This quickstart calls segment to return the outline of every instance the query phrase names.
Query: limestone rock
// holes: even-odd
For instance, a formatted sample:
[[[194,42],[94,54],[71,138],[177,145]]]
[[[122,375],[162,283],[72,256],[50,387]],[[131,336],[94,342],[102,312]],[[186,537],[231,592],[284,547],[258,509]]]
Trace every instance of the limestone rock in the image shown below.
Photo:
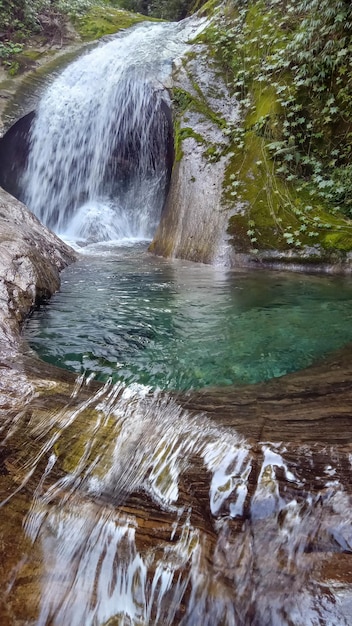
[[[164,256],[184,258],[197,262],[229,264],[228,255],[232,253],[226,232],[228,219],[231,214],[222,201],[223,183],[228,156],[220,156],[220,149],[225,149],[229,142],[223,131],[224,127],[236,123],[238,115],[238,107],[236,102],[232,100],[215,65],[210,65],[203,46],[193,46],[189,56],[176,61],[173,82],[174,102],[177,110],[177,100],[181,101],[177,115],[179,115],[179,127],[175,129],[176,159],[173,170],[170,189],[159,227],[150,248],[152,252]],[[183,100],[187,100],[187,108],[182,112]]]
[[[76,253],[53,233],[43,226],[31,212],[21,203],[0,188],[0,339],[2,355],[6,354],[10,345],[16,346],[20,340],[20,325],[35,303],[44,298],[50,297],[59,287],[59,272],[76,258]]]

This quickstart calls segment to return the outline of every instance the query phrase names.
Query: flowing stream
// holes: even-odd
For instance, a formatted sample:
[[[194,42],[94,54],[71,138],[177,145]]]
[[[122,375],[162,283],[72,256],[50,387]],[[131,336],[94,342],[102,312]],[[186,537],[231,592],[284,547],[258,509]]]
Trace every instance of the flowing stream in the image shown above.
[[[99,241],[128,238],[151,238],[159,221],[172,161],[172,142],[168,94],[164,86],[170,75],[172,60],[185,50],[188,39],[196,34],[201,25],[188,21],[181,25],[144,23],[100,46],[71,64],[51,85],[41,99],[31,131],[31,147],[27,167],[22,183],[26,203],[45,224],[66,238],[87,241]]]
[[[81,248],[81,259],[64,273],[61,292],[28,323],[26,336],[44,357],[79,373],[74,386],[62,381],[60,388],[39,382],[22,397],[20,409],[5,408],[0,430],[1,581],[0,623],[5,625],[72,626],[282,626],[351,625],[352,608],[348,556],[352,551],[350,476],[352,447],[248,441],[222,420],[222,409],[214,419],[199,412],[181,409],[177,394],[165,390],[256,382],[306,366],[351,339],[351,282],[347,279],[240,273],[151,258],[141,241],[150,238],[161,213],[168,181],[170,131],[167,96],[163,86],[175,57],[187,48],[187,39],[195,34],[200,25],[189,21],[180,25],[145,24],[106,42],[68,67],[43,96],[32,132],[32,147],[24,182],[29,207],[52,228]],[[345,568],[345,578],[337,576],[338,567]]]

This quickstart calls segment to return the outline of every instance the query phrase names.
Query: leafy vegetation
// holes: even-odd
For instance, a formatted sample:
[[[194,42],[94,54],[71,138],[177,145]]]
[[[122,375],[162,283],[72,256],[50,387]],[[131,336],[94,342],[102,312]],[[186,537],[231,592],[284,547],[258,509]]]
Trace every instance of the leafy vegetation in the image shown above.
[[[1,25],[0,40],[0,63],[7,68],[10,74],[15,74],[20,66],[21,55],[29,38],[38,37],[45,41],[61,43],[65,35],[68,19],[72,22],[78,32],[84,40],[92,40],[107,34],[112,34],[122,28],[126,28],[144,19],[180,19],[190,13],[195,6],[193,0],[153,0],[149,3],[145,0],[0,0],[0,21]],[[204,0],[195,0],[200,3]]]
[[[172,21],[177,21],[182,19],[191,14],[201,6],[204,2],[204,0],[119,0],[118,5],[128,10],[141,13],[150,17],[159,18]]]
[[[95,5],[88,11],[83,14],[75,15],[72,19],[74,25],[76,29],[81,36],[83,40],[88,41],[94,40],[106,35],[112,34],[121,29],[127,28],[147,18],[141,14],[119,9],[114,7],[109,7],[105,5]]]
[[[352,146],[352,6],[348,0],[270,0],[232,0],[215,18],[201,39],[210,46],[231,91],[241,103],[242,125],[235,124],[227,129],[231,159],[226,178],[225,196],[229,204],[241,202],[244,210],[232,218],[231,232],[237,240],[245,241],[254,250],[273,247],[300,248],[320,242],[325,248],[334,247],[344,249],[352,249],[352,226],[341,218],[341,214],[352,218],[352,167],[350,163]]]
[[[41,32],[45,26],[45,23],[49,17],[53,20],[60,21],[64,15],[70,16],[82,14],[94,4],[93,0],[0,0],[0,10],[2,30],[0,34],[2,42],[19,41],[25,41],[27,37]]]
[[[3,29],[0,33],[0,63],[7,68],[9,75],[15,75],[20,69],[28,64],[28,55],[25,51],[27,40],[61,44],[66,37],[68,21],[72,23],[83,40],[92,40],[128,27],[146,18],[142,15],[125,11],[118,7],[118,3],[113,0],[0,0],[0,13]]]
[[[65,30],[65,22],[84,13],[94,5],[93,0],[0,0],[1,31],[0,36],[0,62],[9,69],[9,73],[15,74],[19,64],[17,58],[23,52],[25,45],[31,37],[38,36],[45,40],[53,40],[62,37]]]

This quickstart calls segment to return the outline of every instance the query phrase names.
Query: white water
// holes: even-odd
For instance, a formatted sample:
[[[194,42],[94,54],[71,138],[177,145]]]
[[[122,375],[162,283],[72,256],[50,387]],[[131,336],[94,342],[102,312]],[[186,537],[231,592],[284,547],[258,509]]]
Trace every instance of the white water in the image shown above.
[[[139,386],[107,385],[80,402],[81,389],[89,383],[81,377],[69,403],[53,414],[33,412],[29,424],[26,410],[19,414],[6,445],[16,450],[16,431],[26,432],[30,445],[20,447],[11,464],[27,474],[19,489],[29,493],[33,484],[32,503],[23,521],[24,534],[33,542],[24,557],[24,576],[27,563],[41,564],[38,626],[105,626],[110,623],[122,626],[315,626],[319,624],[349,626],[350,588],[322,575],[323,562],[351,551],[351,497],[346,493],[340,456],[334,448],[311,451],[305,446],[288,447],[278,444],[252,444],[228,428],[217,426],[203,415],[190,415],[172,400]],[[129,495],[139,493],[147,514],[138,513]],[[209,492],[197,490],[197,479],[209,483]],[[11,501],[11,494],[0,510],[4,516]],[[13,576],[22,581],[21,563]]]
[[[323,563],[335,552],[351,551],[351,499],[339,473],[343,464],[326,449],[327,465],[315,464],[314,453],[298,445],[294,451],[271,444],[253,445],[228,428],[218,427],[203,416],[186,414],[174,401],[136,386],[108,385],[80,403],[80,385],[86,385],[83,377],[68,404],[51,416],[47,409],[29,411],[23,398],[23,410],[3,428],[4,441],[12,453],[9,466],[14,475],[14,486],[2,495],[2,514],[23,491],[32,497],[30,509],[23,514],[23,536],[33,542],[10,576],[26,580],[26,564],[35,563],[39,588],[37,625],[103,626],[110,625],[143,626],[314,626],[321,623],[348,626],[350,613],[349,589],[328,582],[320,572]],[[51,227],[73,239],[110,239],[150,237],[163,205],[160,190],[165,184],[165,166],[154,168],[162,143],[149,152],[163,92],[154,86],[168,74],[171,62],[189,34],[179,25],[143,25],[125,36],[105,44],[72,65],[51,85],[39,108],[26,182],[29,206]],[[126,142],[132,133],[132,143],[140,148],[133,173],[125,189],[116,166],[114,181],[106,175],[114,145]],[[142,515],[123,509],[132,493],[144,494],[153,541],[150,545]],[[153,528],[153,506],[166,515],[164,527]],[[196,472],[209,484],[209,493],[197,494]],[[305,483],[303,465],[310,465],[309,483]],[[150,108],[150,117],[139,117]],[[5,593],[10,596],[12,588],[9,584]],[[15,439],[19,431],[21,446]]]
[[[130,238],[151,239],[157,225],[165,197],[168,173],[167,157],[169,134],[167,111],[168,95],[164,85],[170,74],[173,59],[185,50],[189,38],[201,27],[199,22],[187,20],[180,24],[162,24],[144,23],[106,43],[102,44],[67,67],[49,87],[41,99],[31,133],[31,146],[27,170],[22,181],[26,203],[45,224],[65,238],[101,241]]]

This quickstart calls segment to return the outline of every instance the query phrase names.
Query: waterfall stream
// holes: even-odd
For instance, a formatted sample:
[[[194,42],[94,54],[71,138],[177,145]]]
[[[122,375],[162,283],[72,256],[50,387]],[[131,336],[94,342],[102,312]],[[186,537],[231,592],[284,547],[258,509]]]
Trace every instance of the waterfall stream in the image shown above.
[[[352,541],[351,496],[348,483],[352,457],[350,446],[339,452],[334,446],[263,443],[256,445],[237,434],[234,429],[180,408],[176,400],[138,385],[107,384],[98,390],[90,389],[91,381],[80,376],[68,400],[49,413],[48,398],[23,398],[23,410],[2,423],[0,432],[6,445],[0,480],[3,562],[11,565],[6,572],[5,603],[16,607],[25,596],[23,615],[27,621],[8,621],[0,603],[1,624],[35,624],[39,626],[200,626],[314,626],[319,625],[350,626],[351,605],[350,586],[339,580],[339,571],[348,572]],[[16,532],[16,545],[7,540]]]
[[[172,139],[168,95],[164,85],[170,74],[172,60],[185,49],[189,37],[196,33],[199,23],[188,21],[182,25],[145,23],[99,46],[67,67],[48,88],[39,104],[31,131],[31,145],[27,167],[22,180],[25,202],[40,219],[53,230],[66,238],[95,241],[151,238],[157,226],[164,201],[172,160]]]
[[[352,551],[351,444],[306,443],[265,440],[265,419],[259,414],[252,438],[239,435],[234,426],[235,416],[245,423],[257,401],[246,388],[241,399],[232,388],[232,404],[222,402],[223,389],[190,391],[188,377],[182,393],[174,391],[176,385],[141,384],[142,378],[111,379],[110,355],[102,354],[109,379],[102,385],[85,373],[52,381],[33,374],[24,387],[25,366],[34,357],[29,351],[10,373],[13,388],[26,389],[17,405],[4,397],[0,427],[0,581],[0,623],[5,626],[285,626],[350,625],[352,612],[350,555]],[[28,206],[50,227],[67,239],[85,245],[84,263],[75,267],[91,272],[98,256],[110,255],[110,243],[97,246],[93,243],[151,238],[162,211],[171,165],[169,107],[166,85],[173,60],[185,50],[201,23],[187,20],[179,24],[143,24],[105,42],[70,65],[49,87],[40,102],[32,129],[30,155],[22,183]],[[202,312],[219,297],[219,274],[202,289],[201,275],[188,269],[150,268],[144,251],[139,264],[126,268],[111,255],[107,285],[93,282],[94,319],[115,349],[114,359],[125,357],[130,338],[145,350],[159,332],[154,316],[166,337],[172,336],[183,383],[185,353],[196,353],[187,328],[195,320],[202,329]],[[218,308],[212,318],[214,333],[210,357],[224,361],[224,342],[243,349],[245,364],[252,361],[258,327],[268,326],[266,354],[258,345],[258,362],[267,366],[276,341],[285,358],[280,374],[290,371],[278,331],[285,289],[273,285],[271,307],[270,282],[259,279],[260,298],[252,282],[236,280],[219,302],[222,313],[230,300],[236,301],[228,316],[237,323],[225,329]],[[330,326],[331,346],[342,345],[334,298],[318,297],[318,308],[313,309],[317,344],[323,326]],[[113,330],[104,326],[103,309],[110,305],[106,295],[118,272],[121,283],[116,309],[127,317],[112,319]],[[287,412],[290,401],[262,386],[261,402],[269,415],[271,401]],[[302,284],[298,284],[290,312],[288,335],[300,324]],[[350,283],[337,304],[344,323],[350,323]],[[177,298],[187,324],[181,340],[183,321],[166,323]],[[141,291],[139,308],[136,294],[144,272],[151,286],[147,296]],[[230,353],[228,372],[221,385],[233,384],[235,363]],[[240,329],[249,326],[253,341],[249,349]],[[77,277],[78,293],[87,309],[87,288],[82,288]],[[142,318],[131,324],[130,311],[138,306]],[[309,412],[312,400],[308,393],[301,412]],[[199,386],[214,383],[201,372]],[[124,327],[118,355],[117,326]],[[126,304],[125,281],[129,283],[132,299]],[[301,281],[305,292],[311,292],[314,283]],[[291,400],[294,404],[298,390],[292,382]],[[197,372],[204,364],[203,352],[196,363]],[[291,427],[299,431],[304,415]],[[182,273],[190,282],[181,290]],[[205,411],[191,405],[196,397]],[[162,355],[169,366],[170,358],[162,347]],[[74,341],[84,343],[75,329]],[[59,321],[60,333],[69,323]],[[139,369],[145,375],[144,360]],[[150,361],[157,366],[154,352]]]

